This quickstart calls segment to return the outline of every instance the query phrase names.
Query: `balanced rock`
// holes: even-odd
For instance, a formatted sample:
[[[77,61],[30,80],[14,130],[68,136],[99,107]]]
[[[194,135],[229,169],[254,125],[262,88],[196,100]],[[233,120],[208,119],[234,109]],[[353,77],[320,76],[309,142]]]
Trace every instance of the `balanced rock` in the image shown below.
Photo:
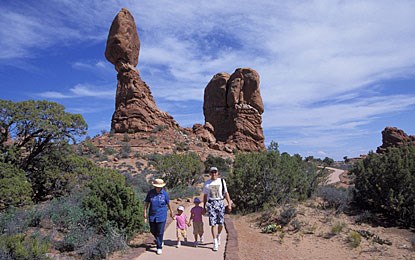
[[[260,150],[265,148],[262,126],[262,115],[264,108],[259,88],[260,80],[258,73],[254,70],[249,68],[239,68],[231,75],[224,73],[219,73],[214,76],[205,88],[204,97],[204,103],[203,107],[206,125],[208,122],[213,128],[215,138],[219,141],[235,146],[237,149],[245,151],[253,151]]]
[[[397,147],[405,145],[411,145],[409,144],[415,145],[415,136],[413,135],[408,135],[402,130],[395,127],[386,127],[382,132],[382,145],[377,148],[377,153],[384,153],[387,149],[389,147]]]
[[[115,111],[112,117],[111,129],[117,133],[151,131],[157,126],[178,127],[177,123],[171,116],[164,112],[160,111],[157,107],[149,87],[140,77],[138,71],[135,67],[138,63],[138,59],[140,47],[140,43],[134,19],[128,10],[123,8],[114,19],[109,32],[105,54],[106,58],[114,65],[118,74],[117,76],[118,80],[115,104]]]

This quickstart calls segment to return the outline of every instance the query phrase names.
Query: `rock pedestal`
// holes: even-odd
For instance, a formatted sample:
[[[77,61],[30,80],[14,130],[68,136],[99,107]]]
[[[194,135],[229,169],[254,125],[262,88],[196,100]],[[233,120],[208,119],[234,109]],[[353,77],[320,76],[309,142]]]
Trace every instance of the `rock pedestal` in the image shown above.
[[[123,8],[116,16],[111,26],[107,41],[105,55],[108,61],[112,63],[118,73],[117,77],[118,79],[115,104],[115,111],[112,117],[111,125],[111,129],[117,133],[151,131],[157,126],[178,127],[176,121],[168,114],[159,110],[156,105],[150,89],[144,81],[140,78],[138,70],[135,67],[138,63],[140,43],[134,19],[128,10]]]

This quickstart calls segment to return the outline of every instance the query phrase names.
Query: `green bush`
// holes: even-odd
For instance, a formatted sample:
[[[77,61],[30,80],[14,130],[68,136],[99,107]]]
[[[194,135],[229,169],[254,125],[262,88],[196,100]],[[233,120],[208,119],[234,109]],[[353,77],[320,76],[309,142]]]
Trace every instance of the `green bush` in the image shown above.
[[[198,155],[192,152],[191,153],[181,154],[170,154],[163,156],[156,157],[156,167],[159,172],[158,177],[163,178],[166,183],[168,188],[172,188],[180,186],[191,186],[199,182],[203,182],[202,170],[203,172],[203,165]]]
[[[208,171],[210,167],[214,166],[218,168],[219,172],[220,173],[222,177],[226,177],[230,171],[232,163],[233,162],[229,159],[225,159],[221,157],[216,157],[210,154],[209,154],[205,162],[204,161],[205,168],[205,172],[207,172]]]
[[[360,234],[359,233],[355,231],[351,231],[348,237],[348,240],[352,247],[355,248],[359,246],[361,242],[362,238]]]
[[[310,196],[314,191],[324,176],[321,172],[317,171],[316,167],[311,163],[301,161],[295,156],[291,156],[285,153],[281,155],[276,144],[272,142],[270,147],[267,151],[251,153],[243,153],[237,154],[235,158],[233,171],[229,175],[227,182],[231,197],[240,212],[252,212],[261,210],[268,207],[272,207],[280,203],[284,203],[290,200],[302,200]]]
[[[193,186],[178,186],[168,190],[169,195],[170,199],[185,198],[189,198],[191,197],[200,195],[201,191],[200,188]]]
[[[27,260],[38,259],[40,260],[45,259],[50,259],[46,256],[49,246],[49,244],[41,239],[36,237],[29,237],[23,234],[16,234],[14,235],[4,235],[0,236],[0,255],[7,255],[11,257],[11,259]]]
[[[340,234],[344,227],[345,229],[346,225],[346,224],[342,222],[337,222],[333,227],[332,225],[331,232],[332,234],[336,235]]]
[[[142,217],[143,207],[137,199],[133,189],[125,185],[125,177],[115,172],[108,172],[93,179],[88,185],[90,190],[83,200],[82,204],[85,210],[89,210],[93,212],[94,216],[90,221],[99,229],[103,229],[109,222],[115,227],[122,231],[129,237],[135,233],[143,229],[144,223]]]
[[[317,189],[316,194],[316,195],[322,198],[323,200],[323,207],[324,209],[328,208],[332,208],[336,210],[337,213],[343,212],[345,210],[352,200],[352,195],[350,190],[342,188],[338,188],[331,186],[322,186]]]
[[[363,160],[355,164],[352,173],[356,176],[355,183],[354,200],[360,205],[375,212],[382,212],[391,219],[406,226],[415,226],[415,165],[415,146],[405,146],[398,148],[388,148],[385,154],[376,154],[372,152]]]
[[[10,164],[6,163],[0,162],[0,210],[2,210],[12,206],[17,207],[28,205],[32,203],[31,197],[32,193],[32,188],[25,175],[24,171]]]

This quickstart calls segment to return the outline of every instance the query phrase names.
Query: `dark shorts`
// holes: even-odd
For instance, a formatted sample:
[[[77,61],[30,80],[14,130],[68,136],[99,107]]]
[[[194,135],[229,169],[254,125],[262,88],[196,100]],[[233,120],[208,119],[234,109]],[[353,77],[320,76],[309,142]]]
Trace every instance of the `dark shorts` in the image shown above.
[[[207,208],[209,219],[209,224],[210,226],[219,225],[223,225],[224,223],[224,219],[225,207],[223,201],[224,200],[209,200],[206,206]]]

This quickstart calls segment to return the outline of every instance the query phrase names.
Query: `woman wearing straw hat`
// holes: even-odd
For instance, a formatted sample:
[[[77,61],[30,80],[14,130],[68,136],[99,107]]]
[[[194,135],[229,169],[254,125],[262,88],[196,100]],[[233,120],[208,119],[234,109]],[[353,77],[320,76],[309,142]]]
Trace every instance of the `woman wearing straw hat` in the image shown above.
[[[146,223],[149,219],[150,231],[155,238],[157,247],[157,254],[162,254],[163,240],[165,226],[167,218],[167,207],[170,211],[170,215],[173,219],[173,213],[172,211],[168,194],[163,188],[167,184],[161,179],[155,179],[151,184],[155,187],[149,191],[145,199],[144,212],[144,218]],[[147,221],[147,212],[149,212],[148,219]]]

